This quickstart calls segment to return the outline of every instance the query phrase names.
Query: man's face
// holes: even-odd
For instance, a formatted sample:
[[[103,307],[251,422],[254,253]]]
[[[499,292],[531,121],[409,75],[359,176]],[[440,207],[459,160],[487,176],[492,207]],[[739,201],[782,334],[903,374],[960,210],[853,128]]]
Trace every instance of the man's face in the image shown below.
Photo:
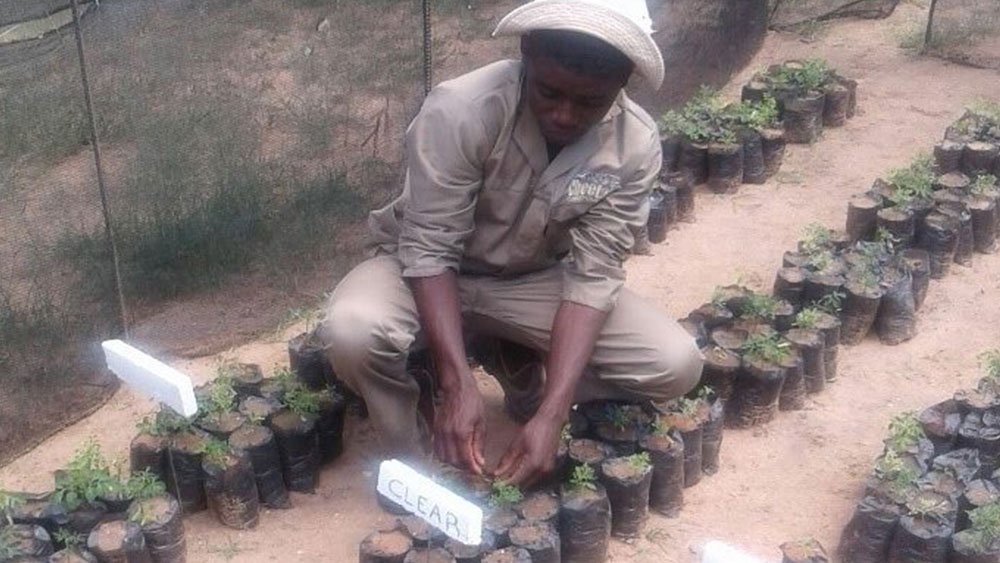
[[[566,69],[548,57],[527,52],[523,54],[526,67],[526,93],[530,107],[537,119],[542,134],[549,145],[561,148],[574,143],[605,116],[624,85],[627,77],[598,77],[579,74]]]

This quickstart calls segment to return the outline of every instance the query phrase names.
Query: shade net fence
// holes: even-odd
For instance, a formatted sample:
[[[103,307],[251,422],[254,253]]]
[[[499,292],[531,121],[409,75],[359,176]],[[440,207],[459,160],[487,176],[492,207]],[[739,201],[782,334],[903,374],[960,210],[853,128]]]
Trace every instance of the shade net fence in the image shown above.
[[[294,308],[315,306],[341,273],[362,257],[365,211],[390,199],[400,187],[403,131],[422,101],[428,69],[436,82],[511,52],[509,43],[488,41],[489,31],[514,2],[429,0],[432,65],[425,67],[424,3],[420,0],[107,0],[79,3],[82,36],[104,181],[99,183],[73,19],[68,0],[0,0],[0,465],[102,404],[117,386],[103,367],[100,341],[124,337],[137,347],[170,356],[215,352],[270,330]]]

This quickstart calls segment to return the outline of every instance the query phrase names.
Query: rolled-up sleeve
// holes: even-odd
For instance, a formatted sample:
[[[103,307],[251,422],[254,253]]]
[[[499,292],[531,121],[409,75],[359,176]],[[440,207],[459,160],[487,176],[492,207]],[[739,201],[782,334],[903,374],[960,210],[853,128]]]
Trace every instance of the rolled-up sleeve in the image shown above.
[[[661,149],[657,135],[651,135],[647,143],[640,143],[642,154],[634,158],[635,165],[621,171],[620,186],[597,203],[570,228],[571,245],[571,260],[565,269],[562,299],[603,311],[610,311],[614,306],[625,279],[623,262],[634,242],[633,232],[646,223],[649,212],[649,196],[661,168]]]
[[[487,135],[482,121],[464,100],[446,90],[435,90],[426,100],[420,112],[408,128],[406,136],[407,167],[406,180],[409,200],[401,219],[398,253],[403,266],[403,276],[408,278],[434,276],[451,269],[457,272],[466,241],[473,232],[475,206],[483,180],[483,164],[488,154]]]

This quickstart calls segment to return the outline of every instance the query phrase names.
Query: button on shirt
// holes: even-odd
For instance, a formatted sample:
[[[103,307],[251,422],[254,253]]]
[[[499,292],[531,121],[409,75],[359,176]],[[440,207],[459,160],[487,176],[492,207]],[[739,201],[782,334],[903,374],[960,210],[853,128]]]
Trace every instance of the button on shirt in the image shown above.
[[[518,276],[563,263],[563,299],[604,311],[612,309],[625,278],[622,263],[633,242],[632,232],[647,222],[649,195],[662,163],[657,127],[649,115],[622,92],[603,119],[572,145],[566,147],[550,162],[542,134],[524,96],[523,63],[503,60],[435,87],[406,132],[407,173],[402,194],[388,206],[372,213],[369,220],[375,242],[385,251],[396,252],[403,265],[403,277],[429,277],[453,270],[462,275]]]

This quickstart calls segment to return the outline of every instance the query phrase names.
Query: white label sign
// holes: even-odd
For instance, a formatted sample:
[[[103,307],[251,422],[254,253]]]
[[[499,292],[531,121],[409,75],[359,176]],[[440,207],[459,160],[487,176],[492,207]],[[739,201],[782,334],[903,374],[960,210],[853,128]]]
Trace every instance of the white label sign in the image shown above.
[[[388,460],[381,463],[377,487],[378,492],[424,520],[450,537],[467,545],[479,545],[481,541],[483,513],[482,509],[451,491],[434,482],[398,460]]]
[[[102,343],[108,367],[114,373],[123,381],[156,400],[163,403],[184,416],[189,417],[197,413],[197,405],[191,380],[188,376],[139,350],[119,340],[110,340]]]

